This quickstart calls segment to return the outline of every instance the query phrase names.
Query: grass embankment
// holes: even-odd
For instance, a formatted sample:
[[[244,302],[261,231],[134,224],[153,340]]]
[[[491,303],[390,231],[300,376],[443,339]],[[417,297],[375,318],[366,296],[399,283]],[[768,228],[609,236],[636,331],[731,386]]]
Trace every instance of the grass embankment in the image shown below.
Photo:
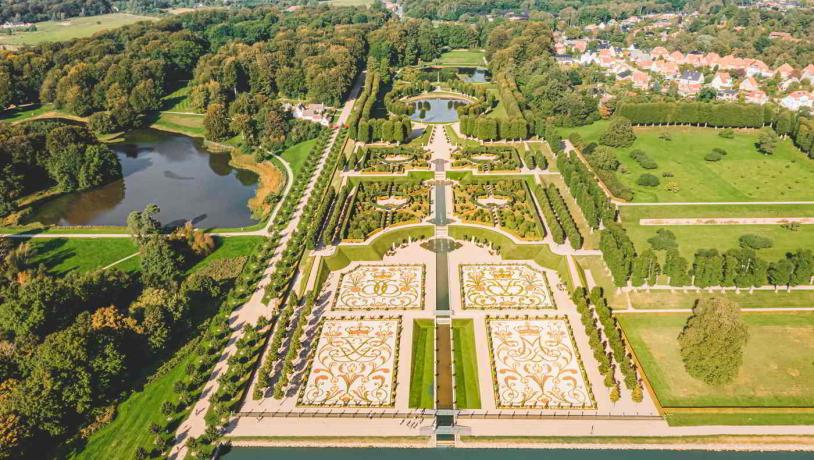
[[[814,364],[811,358],[814,354],[814,312],[796,312],[792,313],[744,313],[743,318],[748,327],[749,337],[744,350],[743,363],[734,382],[719,386],[712,386],[690,376],[685,370],[681,357],[677,338],[686,322],[687,314],[626,314],[617,316],[646,375],[662,406],[687,408],[692,407],[754,408],[801,407],[814,408],[814,387],[810,384],[814,379]],[[772,423],[771,411],[762,412],[743,421],[753,423]]]
[[[37,30],[32,32],[16,32],[12,35],[0,35],[0,45],[34,45],[46,42],[64,41],[77,38],[88,37],[98,32],[114,29],[140,21],[153,21],[158,19],[154,17],[134,15],[125,13],[116,13],[96,16],[70,18],[63,21],[48,21],[35,23]]]
[[[665,309],[682,308],[691,309],[699,298],[712,295],[728,298],[742,308],[789,308],[810,307],[814,306],[814,291],[795,291],[787,292],[782,288],[777,291],[754,291],[750,293],[746,289],[737,294],[733,291],[710,293],[706,291],[696,292],[683,292],[679,290],[673,292],[660,290],[647,292],[643,291],[629,293],[633,306],[638,309]]]
[[[787,139],[781,139],[772,155],[761,154],[756,147],[760,130],[736,130],[734,138],[726,139],[719,136],[720,130],[699,127],[667,126],[634,128],[638,140],[629,148],[617,149],[617,158],[628,173],[617,173],[620,180],[634,191],[634,202],[805,201],[814,200],[814,193],[810,186],[814,179],[814,164]],[[596,142],[607,127],[607,121],[601,121],[588,126],[563,130],[565,135],[577,131],[585,141]],[[659,165],[657,169],[645,170],[628,154],[635,149],[642,150]],[[638,186],[635,182],[643,172],[659,176],[661,184],[655,187]],[[703,158],[715,148],[721,148],[727,152],[720,161],[710,162]],[[669,191],[666,186],[672,182],[678,187],[678,191]],[[662,134],[669,134],[670,140],[661,139]],[[666,173],[673,174],[669,177],[662,177]]]
[[[454,352],[455,385],[456,407],[460,409],[481,409],[477,357],[474,332],[474,322],[470,319],[465,320],[453,320],[452,325]]]
[[[427,319],[413,320],[412,348],[409,404],[410,408],[432,409],[434,405],[434,387],[435,329],[434,321]]]
[[[216,248],[213,252],[189,269],[189,274],[198,271],[208,266],[215,261],[222,259],[239,257],[244,256],[250,256],[265,238],[256,236],[234,236],[232,237],[215,237],[217,244]]]
[[[661,437],[641,436],[532,436],[525,437],[515,436],[461,436],[461,441],[470,444],[484,443],[505,445],[540,444],[614,444],[618,445],[633,444],[682,444],[686,445],[697,444],[710,444],[731,445],[739,447],[746,445],[775,445],[786,446],[794,444],[800,444],[809,445],[814,444],[814,437],[808,436],[780,435],[776,436],[770,435],[763,436],[743,435],[701,435],[697,436],[665,436]],[[759,454],[761,458],[766,454]],[[702,453],[699,458],[704,458]]]

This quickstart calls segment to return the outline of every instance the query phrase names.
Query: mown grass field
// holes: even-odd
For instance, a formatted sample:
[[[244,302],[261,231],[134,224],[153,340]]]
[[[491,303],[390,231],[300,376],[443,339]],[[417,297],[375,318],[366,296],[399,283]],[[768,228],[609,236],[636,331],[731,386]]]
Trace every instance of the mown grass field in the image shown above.
[[[135,392],[119,405],[114,420],[90,436],[86,445],[79,451],[67,457],[76,460],[86,460],[112,458],[135,458],[136,450],[140,447],[148,448],[152,446],[155,435],[150,432],[151,423],[160,424],[165,417],[161,412],[161,405],[166,401],[176,402],[177,396],[173,389],[174,383],[182,380],[186,372],[186,367],[194,358],[194,353],[189,353],[162,376],[145,385],[141,390]]]
[[[49,272],[56,275],[63,275],[73,271],[82,272],[90,271],[107,266],[138,251],[136,245],[128,238],[101,238],[97,239],[81,238],[51,238],[47,239],[30,239],[29,244],[35,255],[32,261],[35,265],[44,264]],[[115,267],[127,270],[135,268],[132,264],[124,265],[138,257],[122,262],[122,266]]]
[[[33,104],[0,112],[0,121],[11,123],[27,120],[47,113],[54,108],[49,104]]]
[[[715,296],[724,297],[732,301],[742,308],[791,308],[810,307],[814,306],[814,291],[795,291],[787,292],[782,288],[777,291],[754,291],[750,293],[746,289],[737,294],[733,291],[715,292]],[[668,290],[653,290],[649,292],[641,291],[628,293],[632,304],[637,309],[691,309],[699,298],[711,295],[708,291],[695,292],[693,289],[686,292],[679,290],[672,292]]]
[[[781,407],[794,406],[811,407],[814,400],[814,386],[810,385],[814,378],[814,312],[797,312],[793,313],[744,313],[743,318],[748,326],[749,337],[744,350],[743,363],[734,382],[715,387],[687,375],[680,354],[677,338],[686,322],[687,314],[626,314],[617,316],[661,404],[666,407]]]
[[[409,404],[409,408],[417,408],[432,409],[434,405],[434,386],[435,328],[434,321],[427,319],[418,319],[413,321],[412,347]]]
[[[474,322],[470,320],[453,320],[452,325],[454,352],[455,385],[456,407],[463,409],[477,409],[481,408],[478,372],[478,367],[474,333]]]
[[[232,236],[230,237],[215,237],[217,245],[213,252],[189,269],[190,273],[198,271],[208,266],[213,262],[221,259],[232,258],[243,256],[250,256],[259,245],[263,242],[264,238],[257,236]]]
[[[205,131],[203,125],[204,116],[196,115],[161,112],[151,126],[153,128],[185,135],[192,137],[205,138]]]
[[[291,147],[282,152],[280,156],[286,161],[288,162],[295,176],[296,177],[308,158],[308,155],[317,140],[315,138],[307,141],[302,142]]]
[[[442,54],[438,59],[431,62],[436,65],[449,66],[471,67],[484,66],[485,64],[484,60],[485,54],[482,50],[473,50],[460,49],[456,50],[452,50]]]
[[[0,35],[0,44],[15,45],[34,45],[46,42],[55,42],[90,36],[99,32],[113,29],[144,20],[153,21],[158,18],[122,13],[115,13],[106,15],[70,18],[64,21],[49,21],[36,23],[37,31],[31,32],[17,32],[13,35]]]
[[[755,146],[760,130],[737,130],[733,139],[726,139],[719,136],[719,130],[708,128],[670,126],[635,128],[637,139],[631,148],[617,149],[617,157],[626,173],[616,173],[621,181],[633,190],[635,202],[799,201],[814,201],[814,192],[809,185],[814,182],[814,164],[787,139],[780,141],[773,155],[760,154]],[[608,121],[601,121],[588,126],[563,130],[564,135],[577,131],[585,141],[596,141],[607,126]],[[642,150],[658,164],[658,169],[646,170],[628,155],[634,149]],[[635,182],[643,172],[658,175],[662,183],[655,187],[638,186]],[[722,148],[728,153],[719,162],[704,161],[704,156],[714,148]],[[678,192],[667,190],[667,183],[677,183]],[[662,133],[669,133],[671,140],[660,139]],[[661,177],[667,172],[673,177]]]
[[[801,225],[798,230],[793,231],[783,228],[780,224],[760,225],[640,225],[640,219],[680,218],[789,217],[814,217],[814,205],[726,205],[714,206],[634,206],[621,208],[622,222],[638,251],[642,251],[651,247],[647,240],[653,237],[660,228],[667,228],[675,234],[680,253],[691,261],[698,249],[717,248],[720,252],[739,247],[739,238],[746,234],[760,235],[773,241],[773,247],[759,250],[759,255],[767,260],[775,260],[781,258],[788,252],[793,252],[799,249],[814,247],[814,225]]]

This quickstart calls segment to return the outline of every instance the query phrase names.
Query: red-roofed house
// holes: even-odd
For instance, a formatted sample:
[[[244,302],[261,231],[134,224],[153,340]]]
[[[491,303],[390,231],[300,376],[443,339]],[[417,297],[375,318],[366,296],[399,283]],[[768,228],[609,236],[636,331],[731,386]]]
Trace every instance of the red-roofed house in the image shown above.
[[[710,85],[717,90],[727,90],[732,88],[733,84],[732,78],[728,72],[724,71],[718,71],[711,82]]]
[[[656,60],[660,58],[665,59],[669,54],[668,50],[663,47],[659,46],[653,49],[650,54]]]
[[[709,53],[705,55],[703,61],[705,66],[711,67],[720,66],[721,56],[716,53],[712,52],[714,53]]]
[[[575,40],[572,44],[573,48],[580,52],[580,53],[584,53],[587,49],[589,43],[585,40],[583,40],[579,39],[581,40]]]
[[[783,98],[780,102],[782,106],[795,111],[803,107],[812,108],[814,105],[814,95],[804,91],[795,91]]]
[[[814,83],[814,64],[809,64],[809,65],[805,67],[802,71],[801,76],[801,80],[807,80],[812,83]]]
[[[679,68],[677,64],[671,62],[661,61],[656,61],[651,68],[651,71],[661,74],[668,78],[675,78],[678,74]]]
[[[648,89],[650,86],[651,79],[650,75],[644,72],[638,71],[634,71],[632,74],[631,79],[635,88],[644,89]]]
[[[775,68],[775,73],[779,75],[784,80],[789,78],[792,74],[794,70],[792,66],[787,63],[785,63],[776,69]]]
[[[691,65],[697,67],[702,67],[704,64],[703,54],[688,53],[684,60],[684,64]]]
[[[680,64],[684,63],[685,57],[682,53],[678,51],[674,51],[669,55],[668,60],[675,63]]]
[[[748,92],[745,96],[744,100],[748,103],[762,105],[768,102],[768,97],[765,92],[759,90]]]
[[[764,62],[760,60],[754,60],[746,67],[746,74],[749,76],[754,76],[758,75],[764,77],[772,77],[773,73],[769,66]]]
[[[752,77],[748,77],[742,81],[739,86],[739,90],[745,92],[750,92],[759,90],[760,88],[756,80]]]

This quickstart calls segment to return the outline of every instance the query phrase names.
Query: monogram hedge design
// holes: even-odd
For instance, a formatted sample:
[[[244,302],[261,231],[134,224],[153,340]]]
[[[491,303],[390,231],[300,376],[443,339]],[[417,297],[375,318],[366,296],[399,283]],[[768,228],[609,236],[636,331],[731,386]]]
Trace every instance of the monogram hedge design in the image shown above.
[[[554,305],[545,273],[535,269],[525,264],[475,264],[473,265],[461,265],[460,274],[463,308],[468,309],[510,309],[553,308]]]
[[[377,265],[370,264],[358,266],[343,275],[340,280],[333,308],[337,310],[389,310],[422,309],[424,305],[424,281],[425,269],[424,265]]]
[[[488,319],[488,325],[496,401],[499,408],[594,408],[595,404],[566,318],[548,318],[502,319]]]
[[[400,321],[396,319],[333,319],[325,321],[322,328],[309,375],[300,397],[299,404],[305,406],[340,406],[389,407],[395,404],[395,377],[400,329]]]

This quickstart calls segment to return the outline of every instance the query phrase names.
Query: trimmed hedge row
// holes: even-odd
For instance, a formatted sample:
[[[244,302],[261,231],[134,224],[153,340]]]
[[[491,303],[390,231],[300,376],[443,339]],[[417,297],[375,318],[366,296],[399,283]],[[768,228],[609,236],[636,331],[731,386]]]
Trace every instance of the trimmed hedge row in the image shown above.
[[[579,232],[576,224],[568,209],[568,208],[557,187],[553,184],[549,184],[544,190],[549,202],[569,241],[572,248],[577,249],[581,248],[583,243],[583,239]]]

